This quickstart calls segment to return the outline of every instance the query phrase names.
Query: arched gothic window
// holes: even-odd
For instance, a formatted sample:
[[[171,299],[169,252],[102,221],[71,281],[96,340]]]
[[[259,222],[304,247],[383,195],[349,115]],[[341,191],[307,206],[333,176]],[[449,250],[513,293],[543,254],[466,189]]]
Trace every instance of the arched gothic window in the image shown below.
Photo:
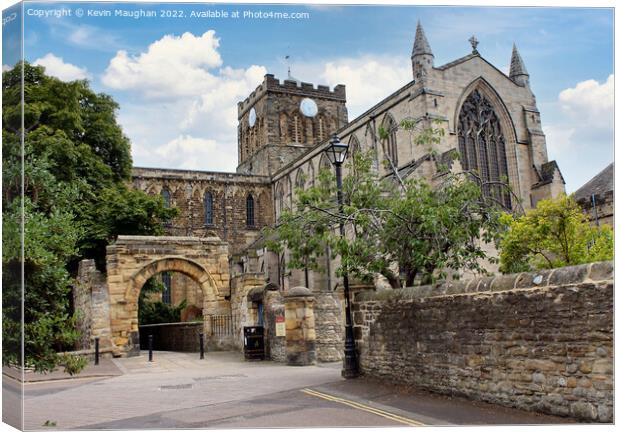
[[[310,187],[313,187],[315,183],[315,172],[313,164],[311,160],[308,165],[308,170],[307,179],[306,179]]]
[[[397,146],[396,133],[398,126],[394,119],[391,115],[387,114],[382,122],[382,126],[387,133],[387,138],[384,143],[385,147],[386,159],[388,156],[396,168],[398,166],[398,150]]]
[[[246,199],[246,223],[248,227],[254,227],[255,225],[254,204],[254,200],[253,195],[249,194]]]
[[[318,138],[319,142],[323,141],[326,138],[327,134],[326,128],[325,121],[322,115],[319,115],[317,119],[317,124]]]
[[[294,208],[293,207],[292,203],[293,199],[293,185],[290,176],[287,176],[287,199],[286,206],[290,209]]]
[[[352,156],[357,153],[361,150],[360,142],[359,141],[355,135],[352,135],[349,140],[349,155]]]
[[[302,169],[299,169],[296,174],[295,187],[299,189],[303,189],[304,187],[305,181],[305,177]]]
[[[303,132],[303,128],[301,120],[297,114],[293,114],[291,121],[289,125],[289,136],[293,142],[298,143],[302,143]]]
[[[280,134],[280,141],[282,144],[286,144],[289,140],[288,127],[288,118],[286,114],[281,112],[279,120]]]
[[[478,90],[474,90],[467,98],[463,104],[459,115],[458,128],[459,150],[463,169],[467,171],[476,171],[482,182],[483,193],[494,198],[506,208],[511,209],[511,200],[508,191],[501,183],[507,183],[508,177],[506,146],[499,119],[490,101]]]
[[[164,188],[161,192],[161,195],[163,199],[165,208],[170,208],[171,204],[171,195],[168,189]]]
[[[162,302],[166,304],[172,304],[172,280],[170,272],[163,272],[161,278],[162,276],[162,283],[164,287],[162,294]]]
[[[277,213],[277,217],[280,217],[283,211],[284,207],[284,193],[282,183],[281,181],[277,186],[276,191]]]
[[[213,200],[213,196],[211,192],[206,192],[204,196],[204,202],[205,220],[205,224],[208,225],[213,225],[214,221]]]
[[[324,171],[322,170],[328,169],[328,170],[332,168],[329,160],[325,154],[326,153],[323,153],[320,159],[319,166],[319,171]]]

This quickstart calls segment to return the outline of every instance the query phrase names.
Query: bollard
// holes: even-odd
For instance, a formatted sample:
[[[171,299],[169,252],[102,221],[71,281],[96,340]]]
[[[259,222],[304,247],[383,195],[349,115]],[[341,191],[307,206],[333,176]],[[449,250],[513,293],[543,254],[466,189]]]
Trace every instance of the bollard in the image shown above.
[[[95,337],[95,359],[94,363],[95,365],[99,365],[99,337]]]
[[[148,337],[148,346],[149,352],[148,361],[151,362],[153,361],[153,336],[151,333]]]
[[[204,333],[200,333],[199,335],[200,341],[200,359],[204,359]]]

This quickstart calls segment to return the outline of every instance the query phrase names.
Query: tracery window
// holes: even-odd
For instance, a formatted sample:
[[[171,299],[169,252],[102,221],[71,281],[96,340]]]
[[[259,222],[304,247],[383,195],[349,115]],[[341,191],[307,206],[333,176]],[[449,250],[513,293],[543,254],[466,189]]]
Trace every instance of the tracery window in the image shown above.
[[[385,146],[386,158],[389,157],[395,167],[398,167],[398,150],[397,146],[396,133],[398,126],[396,122],[392,116],[388,114],[384,119],[382,123],[382,126],[388,134],[385,142]]]
[[[246,201],[246,222],[248,227],[254,227],[255,225],[254,208],[254,199],[252,195],[251,194],[247,196]]]
[[[508,183],[508,174],[505,138],[502,131],[499,119],[490,101],[478,90],[474,90],[464,102],[459,115],[458,128],[459,150],[463,169],[467,171],[476,171],[482,182],[482,189],[484,194],[492,197],[507,209],[511,209],[511,200],[508,190],[502,183]]]
[[[213,225],[213,196],[211,192],[206,192],[204,197],[205,217],[205,224],[208,225]]]

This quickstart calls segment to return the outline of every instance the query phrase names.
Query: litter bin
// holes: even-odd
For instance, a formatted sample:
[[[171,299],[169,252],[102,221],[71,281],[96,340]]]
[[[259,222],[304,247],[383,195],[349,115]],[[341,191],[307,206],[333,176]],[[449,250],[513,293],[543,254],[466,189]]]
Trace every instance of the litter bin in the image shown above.
[[[264,329],[262,326],[246,326],[244,329],[244,354],[246,360],[264,360],[265,356]]]

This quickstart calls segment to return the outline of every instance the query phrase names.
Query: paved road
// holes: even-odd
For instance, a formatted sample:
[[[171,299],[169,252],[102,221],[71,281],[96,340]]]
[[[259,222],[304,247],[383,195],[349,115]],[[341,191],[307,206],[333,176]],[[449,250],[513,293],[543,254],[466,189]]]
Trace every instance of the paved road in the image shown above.
[[[465,424],[525,424],[566,423],[567,419],[530,413],[459,399],[436,396],[421,392],[404,392],[379,382],[363,379],[345,381],[340,378],[340,363],[305,367],[293,367],[271,362],[245,362],[239,353],[209,353],[206,360],[199,360],[196,354],[155,352],[155,362],[149,363],[145,356],[113,360],[122,375],[116,376],[26,383],[24,407],[27,429],[55,429],[43,426],[47,421],[55,423],[57,429],[210,428],[271,427],[405,426]]]

